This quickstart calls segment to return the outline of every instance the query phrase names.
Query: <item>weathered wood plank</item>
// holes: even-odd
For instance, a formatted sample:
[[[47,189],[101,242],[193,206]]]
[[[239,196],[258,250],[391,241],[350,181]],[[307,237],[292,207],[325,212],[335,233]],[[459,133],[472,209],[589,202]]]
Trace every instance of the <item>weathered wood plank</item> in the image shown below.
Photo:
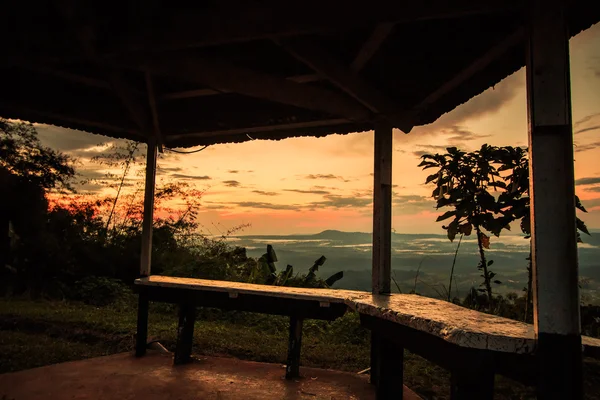
[[[232,282],[160,276],[151,276],[135,280],[137,288],[162,288],[176,291],[183,290],[202,293],[222,293],[224,297],[234,300],[243,299],[243,295],[251,295],[262,298],[269,303],[273,303],[274,298],[329,303],[333,305],[343,305],[357,312],[404,326],[464,348],[478,349],[517,354],[534,354],[536,347],[533,325],[472,310],[444,301],[417,295],[406,294],[376,295],[366,292],[345,290],[285,287]],[[585,337],[582,338],[584,352],[591,356],[600,354],[600,339]],[[230,308],[237,307],[231,303]]]
[[[299,373],[301,351],[303,319],[299,318],[295,314],[290,317],[289,335],[288,350],[286,370],[285,379],[292,379],[300,377],[300,371]]]

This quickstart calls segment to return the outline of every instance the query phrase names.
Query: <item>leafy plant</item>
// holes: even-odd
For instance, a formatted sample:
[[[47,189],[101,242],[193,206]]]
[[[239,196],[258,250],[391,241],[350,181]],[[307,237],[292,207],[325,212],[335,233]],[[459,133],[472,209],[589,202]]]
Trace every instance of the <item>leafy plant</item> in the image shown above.
[[[437,217],[437,221],[443,221],[452,218],[451,222],[443,227],[447,232],[448,239],[453,241],[457,234],[469,236],[475,231],[479,252],[479,261],[478,268],[482,273],[483,282],[480,291],[486,293],[490,303],[493,299],[492,283],[500,284],[500,280],[494,279],[497,275],[489,268],[494,262],[486,258],[485,249],[490,248],[490,237],[487,231],[498,237],[503,229],[510,229],[509,225],[510,219],[501,214],[495,196],[489,191],[505,188],[505,183],[501,178],[495,163],[497,156],[498,148],[484,144],[479,150],[467,153],[454,147],[447,148],[447,153],[431,155],[427,154],[422,156],[422,162],[418,165],[424,169],[436,168],[436,172],[427,177],[426,182],[436,185],[431,195],[437,201],[437,208],[450,207],[454,208]]]

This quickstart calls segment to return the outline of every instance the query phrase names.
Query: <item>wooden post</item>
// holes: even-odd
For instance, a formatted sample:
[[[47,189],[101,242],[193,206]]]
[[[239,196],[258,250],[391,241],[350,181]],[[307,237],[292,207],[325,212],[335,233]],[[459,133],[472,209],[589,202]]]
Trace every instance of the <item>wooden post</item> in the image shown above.
[[[302,334],[303,319],[293,315],[290,318],[288,353],[285,379],[291,379],[298,378],[300,375],[299,371],[301,350]]]
[[[374,140],[374,173],[373,196],[373,229],[372,262],[372,294],[389,294],[391,290],[391,227],[392,179],[392,161],[393,143],[392,126],[385,121],[380,121],[375,125]],[[378,335],[371,332],[371,384],[377,384],[378,380],[379,364],[378,357],[380,353],[378,346],[380,341]]]
[[[378,348],[379,353],[376,358],[378,366],[377,381],[376,385],[377,389],[376,391],[378,400],[385,400],[390,399],[399,400],[403,400],[403,371],[404,349],[386,338],[381,337]]]
[[[462,366],[451,371],[451,400],[468,400],[472,399],[489,400],[493,400],[494,396],[494,384],[495,376],[493,366],[488,360],[482,360],[485,362],[478,362],[474,359],[467,367]]]
[[[138,309],[137,322],[137,328],[136,343],[135,356],[140,357],[146,354],[147,343],[148,333],[148,319],[149,303],[147,294],[145,288],[141,288],[139,295]]]
[[[374,171],[373,204],[373,234],[372,267],[372,290],[374,294],[389,294],[391,289],[391,231],[392,175],[392,159],[393,145],[392,126],[388,123],[383,121],[376,124],[374,135]]]
[[[181,304],[179,310],[179,318],[177,340],[174,358],[174,364],[179,365],[187,363],[191,360],[192,347],[193,343],[193,336],[195,320],[195,314],[196,310],[195,307],[189,304]]]
[[[154,198],[155,186],[156,166],[157,152],[156,139],[153,137],[149,139],[147,150],[145,188],[143,221],[142,230],[142,245],[140,263],[140,275],[143,277],[150,275],[151,267],[152,234],[153,224]]]
[[[530,0],[531,9],[527,66],[531,215],[532,249],[534,304],[534,327],[538,343],[538,399],[558,398],[582,399],[582,357],[578,279],[578,270],[574,192],[573,139],[572,133],[568,29],[563,0]]]

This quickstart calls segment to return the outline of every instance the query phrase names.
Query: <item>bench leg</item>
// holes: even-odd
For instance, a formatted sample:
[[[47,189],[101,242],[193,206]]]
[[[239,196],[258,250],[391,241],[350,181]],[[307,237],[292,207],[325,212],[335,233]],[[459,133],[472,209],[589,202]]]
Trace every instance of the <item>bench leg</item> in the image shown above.
[[[494,384],[495,377],[493,369],[482,365],[480,369],[468,369],[466,368],[452,371],[451,376],[451,399],[455,400],[472,399],[493,400]]]
[[[191,359],[194,326],[195,320],[195,307],[188,304],[181,304],[179,311],[179,321],[176,348],[174,358],[174,364],[177,365],[188,363]]]
[[[376,355],[377,381],[376,386],[377,400],[385,400],[389,399],[400,400],[403,398],[403,371],[404,349],[391,341],[380,336],[378,342],[378,350]]]
[[[300,375],[299,371],[300,363],[301,346],[302,338],[302,331],[303,319],[295,316],[291,316],[290,319],[289,335],[288,352],[285,379],[291,379],[298,378]]]
[[[370,383],[373,385],[377,385],[379,374],[379,363],[378,356],[380,352],[380,340],[378,335],[375,331],[371,331],[371,336],[370,359]]]
[[[146,354],[147,341],[148,335],[148,322],[149,302],[148,297],[144,290],[142,289],[139,294],[138,304],[137,327],[136,343],[135,354],[138,358]]]

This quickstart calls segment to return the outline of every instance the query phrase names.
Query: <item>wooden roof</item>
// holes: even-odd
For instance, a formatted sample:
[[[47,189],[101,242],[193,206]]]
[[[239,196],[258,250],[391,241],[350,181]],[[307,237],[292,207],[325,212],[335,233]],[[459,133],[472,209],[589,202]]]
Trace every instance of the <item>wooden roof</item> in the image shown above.
[[[4,23],[0,28],[5,63],[1,67],[0,115],[145,142],[150,135],[156,135],[161,143],[169,147],[244,141],[251,138],[278,139],[295,136],[314,136],[370,130],[376,120],[384,118],[407,133],[415,125],[430,123],[525,65],[526,12],[521,1],[432,0],[428,1],[371,1],[356,8],[346,1],[210,0],[189,6],[174,2],[149,1],[92,2],[69,0],[8,2],[3,8]],[[599,6],[588,0],[570,1],[567,10],[572,36],[600,20]]]

